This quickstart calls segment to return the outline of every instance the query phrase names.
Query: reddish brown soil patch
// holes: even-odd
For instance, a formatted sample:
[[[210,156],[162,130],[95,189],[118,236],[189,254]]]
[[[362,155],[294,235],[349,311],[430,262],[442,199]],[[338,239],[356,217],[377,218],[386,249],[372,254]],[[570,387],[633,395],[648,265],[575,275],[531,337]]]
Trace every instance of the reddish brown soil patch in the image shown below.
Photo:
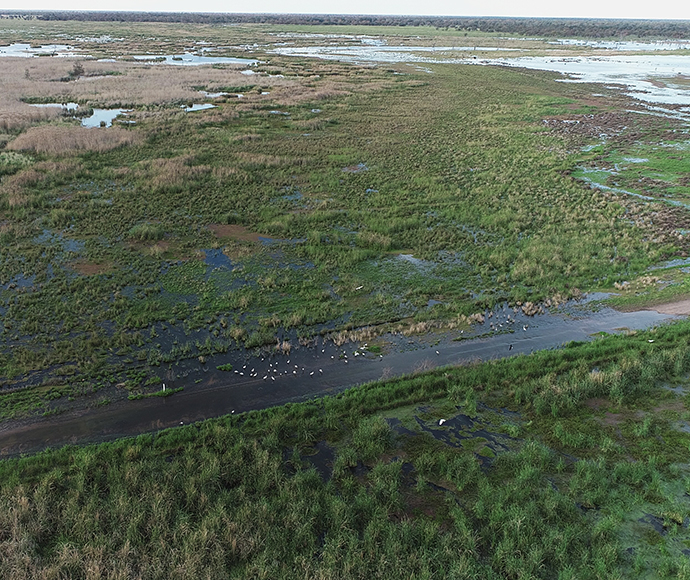
[[[683,400],[679,399],[675,399],[662,403],[654,408],[654,412],[671,411],[682,412],[686,410]]]
[[[112,263],[107,262],[99,264],[87,261],[79,261],[71,264],[71,268],[80,274],[86,276],[103,274],[112,271],[113,267]]]
[[[625,414],[620,413],[616,413],[606,412],[604,416],[600,421],[605,425],[610,426],[615,426],[619,425],[625,421],[627,417]]]
[[[260,237],[257,233],[249,231],[246,227],[235,224],[230,225],[228,224],[212,224],[207,227],[219,238],[230,238],[245,241],[258,242]]]
[[[590,409],[594,411],[598,411],[601,409],[610,405],[610,401],[606,399],[602,398],[591,398],[584,401],[584,405]]]

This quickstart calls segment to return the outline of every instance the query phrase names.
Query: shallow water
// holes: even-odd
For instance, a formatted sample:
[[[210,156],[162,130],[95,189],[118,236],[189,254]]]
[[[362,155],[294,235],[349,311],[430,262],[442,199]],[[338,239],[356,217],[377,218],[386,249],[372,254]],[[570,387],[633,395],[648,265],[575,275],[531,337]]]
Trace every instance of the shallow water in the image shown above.
[[[624,86],[628,95],[645,102],[690,105],[690,90],[680,85],[652,83],[649,79],[671,79],[679,75],[686,75],[690,70],[690,55],[648,54],[636,54],[559,57],[553,56],[529,56],[492,59],[467,57],[467,52],[521,51],[521,49],[509,49],[497,47],[423,47],[379,46],[363,44],[333,45],[325,46],[275,46],[273,52],[283,55],[309,57],[358,63],[435,63],[492,65],[520,67],[558,72],[568,75],[571,82],[604,83],[610,88],[619,89]],[[687,41],[660,43],[622,43],[620,51],[641,50],[669,50],[683,42],[685,49],[689,47]],[[615,43],[602,43],[602,48],[615,49]]]
[[[184,106],[183,104],[182,108],[186,111],[184,112],[191,112],[209,109],[214,108],[216,108],[216,106],[212,104],[208,103],[204,104],[194,104],[190,106]]]
[[[40,108],[61,108],[66,110],[72,112],[76,111],[79,107],[78,103],[69,102],[67,103],[56,103],[34,104],[30,104],[30,106]]]
[[[435,47],[421,46],[387,46],[362,43],[358,45],[337,45],[300,47],[296,46],[277,46],[271,52],[287,56],[314,57],[329,60],[337,60],[354,63],[373,62],[391,63],[406,62],[410,63],[459,62],[461,53],[508,52],[522,52],[524,49],[477,46],[456,47],[452,46]]]
[[[511,59],[484,60],[481,64],[521,67],[558,72],[568,75],[571,82],[599,83],[607,84],[612,83],[624,85],[628,95],[645,102],[690,105],[690,90],[679,86],[656,86],[650,79],[666,79],[688,73],[690,69],[690,55],[672,55],[654,54],[652,55],[619,55],[588,57],[570,57],[564,58],[548,57],[522,57]]]
[[[133,56],[134,60],[151,62],[155,64],[166,64],[180,66],[194,66],[214,64],[237,64],[252,65],[260,62],[255,59],[238,58],[228,57],[211,57],[198,55],[189,53],[174,55],[137,55]]]
[[[94,109],[93,114],[89,117],[83,118],[81,122],[82,126],[92,128],[97,127],[101,127],[101,122],[105,123],[104,127],[111,127],[114,119],[120,115],[132,111],[127,109]]]
[[[230,270],[234,268],[232,261],[224,254],[222,249],[209,249],[203,250],[205,255],[204,263],[214,268],[220,268]]]
[[[585,301],[568,303],[545,314],[529,317],[506,306],[497,308],[483,324],[477,324],[471,332],[446,334],[437,344],[430,345],[423,339],[391,334],[383,337],[390,346],[390,353],[382,357],[368,353],[353,343],[338,347],[319,338],[315,346],[299,348],[288,354],[257,355],[248,351],[235,351],[211,357],[203,365],[195,360],[184,361],[175,367],[180,378],[165,381],[172,388],[184,386],[185,390],[170,397],[118,402],[105,407],[49,418],[33,424],[3,429],[0,433],[0,455],[34,451],[53,445],[104,440],[147,432],[231,413],[263,408],[338,392],[358,384],[445,365],[465,364],[479,360],[489,360],[557,347],[571,341],[587,341],[600,332],[614,333],[627,329],[643,329],[679,318],[648,311],[622,313],[606,307],[592,313]],[[237,372],[218,371],[214,367],[230,362]],[[594,295],[589,300],[600,300],[602,295]]]
[[[48,55],[60,57],[68,57],[81,56],[72,52],[73,47],[66,45],[60,45],[56,44],[33,47],[27,43],[14,43],[7,46],[0,46],[0,57],[8,56],[9,57],[34,57]]]
[[[635,41],[614,41],[592,40],[570,39],[559,39],[548,43],[553,45],[574,46],[578,46],[601,49],[621,51],[656,51],[681,50],[690,48],[690,40],[658,41],[641,42]]]
[[[206,98],[217,98],[230,95],[232,93],[224,92],[210,92],[202,90],[198,92],[203,94]],[[238,97],[244,96],[242,95],[238,95]]]

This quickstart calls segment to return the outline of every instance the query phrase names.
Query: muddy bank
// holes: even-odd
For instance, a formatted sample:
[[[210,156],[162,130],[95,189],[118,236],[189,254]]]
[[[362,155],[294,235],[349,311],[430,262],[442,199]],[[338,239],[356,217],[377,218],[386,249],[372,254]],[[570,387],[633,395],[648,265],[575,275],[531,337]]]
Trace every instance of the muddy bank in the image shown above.
[[[690,315],[690,299],[687,299],[674,302],[645,307],[646,310],[653,311],[661,314],[679,316],[686,316]]]
[[[620,312],[605,307],[593,313],[586,304],[571,303],[542,315],[528,317],[521,311],[504,307],[487,314],[485,322],[476,325],[471,333],[456,332],[413,339],[399,335],[387,335],[387,354],[381,355],[364,351],[352,343],[339,347],[331,343],[318,341],[315,346],[269,356],[248,356],[234,365],[234,371],[229,373],[199,365],[191,366],[182,378],[167,386],[171,388],[183,386],[185,390],[169,397],[117,402],[98,408],[70,412],[22,424],[12,421],[0,425],[0,457],[35,452],[48,447],[94,442],[130,436],[228,414],[273,406],[338,392],[355,385],[446,365],[456,365],[517,355],[560,346],[568,342],[587,340],[600,331],[609,333],[648,328],[676,318],[675,313],[654,311]]]

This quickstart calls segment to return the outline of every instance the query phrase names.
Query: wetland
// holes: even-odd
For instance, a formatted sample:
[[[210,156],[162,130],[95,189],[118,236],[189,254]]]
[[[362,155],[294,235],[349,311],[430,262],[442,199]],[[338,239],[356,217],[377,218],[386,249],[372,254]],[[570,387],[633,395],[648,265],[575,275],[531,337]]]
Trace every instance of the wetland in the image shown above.
[[[0,259],[0,529],[0,574],[21,578],[73,576],[154,577],[519,577],[529,578],[690,577],[688,434],[690,247],[687,40],[657,38],[621,43],[613,40],[524,37],[430,27],[340,26],[0,20]]]

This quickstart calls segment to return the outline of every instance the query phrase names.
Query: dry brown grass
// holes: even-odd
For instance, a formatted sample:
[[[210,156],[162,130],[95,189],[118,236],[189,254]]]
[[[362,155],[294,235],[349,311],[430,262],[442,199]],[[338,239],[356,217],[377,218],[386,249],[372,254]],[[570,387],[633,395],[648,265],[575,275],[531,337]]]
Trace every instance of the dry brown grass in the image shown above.
[[[282,341],[278,340],[276,346],[276,351],[286,355],[290,353],[291,351],[292,346],[290,342],[286,340]]]
[[[177,189],[211,171],[211,167],[204,165],[193,165],[194,158],[191,154],[170,158],[159,158],[142,162],[137,166],[136,173],[145,178],[153,190],[164,191],[166,190]]]
[[[228,97],[216,99],[217,108],[189,119],[193,123],[224,123],[246,110],[260,115],[267,101],[280,108],[312,101],[322,101],[350,94],[350,85],[356,81],[358,92],[381,88],[381,81],[370,78],[350,78],[350,70],[330,63],[318,63],[314,65],[323,76],[269,76],[264,72],[251,76],[240,74],[244,66],[217,68],[206,66],[177,66],[150,64],[134,61],[100,62],[94,60],[41,58],[31,59],[7,57],[0,59],[0,77],[2,84],[0,95],[0,131],[13,133],[36,124],[59,119],[63,113],[63,109],[34,107],[24,102],[77,102],[83,107],[122,107],[135,109],[133,117],[138,122],[162,120],[171,114],[171,106],[183,103],[200,102],[207,99],[193,87],[203,87],[212,92],[234,87],[253,85],[268,90],[270,94],[262,94],[259,89],[247,90],[241,99]],[[85,68],[82,77],[65,82],[60,82],[69,77],[76,61]],[[318,119],[310,125],[308,121],[300,121],[307,130],[321,126],[325,120]],[[248,134],[237,138],[250,140],[260,137]],[[110,135],[108,141],[118,141]],[[177,108],[176,113],[185,115]],[[96,149],[104,147],[99,143]],[[279,164],[278,160],[268,162]]]
[[[37,196],[29,190],[35,186],[51,177],[63,178],[72,175],[81,168],[81,164],[73,161],[52,161],[48,162],[42,162],[26,168],[13,175],[7,176],[0,180],[0,196],[6,199],[9,207],[21,207],[28,204]]]
[[[30,188],[47,178],[47,175],[33,168],[29,168],[19,172],[15,175],[7,176],[0,182],[0,196],[6,199],[9,206],[13,208],[27,206],[34,196],[25,189]]]
[[[58,108],[37,108],[21,102],[14,102],[10,103],[0,103],[0,131],[10,132],[37,123],[57,119],[60,115],[62,111]]]
[[[251,91],[241,99],[217,99],[230,104],[204,116],[206,122],[215,120],[222,121],[236,114],[234,107],[269,100],[279,105],[288,105],[310,100],[321,100],[347,93],[341,85],[330,80],[321,82],[314,86],[307,85],[305,78],[283,78],[260,75],[248,77],[240,73],[243,66],[219,68],[208,67],[156,65],[127,61],[107,63],[78,59],[85,69],[84,76],[68,82],[58,82],[67,78],[75,63],[76,59],[31,59],[7,57],[0,59],[0,77],[3,81],[0,96],[0,130],[13,131],[43,121],[54,120],[62,114],[61,108],[34,108],[22,101],[31,100],[39,102],[78,102],[100,107],[130,107],[177,104],[184,102],[201,102],[205,97],[192,87],[203,86],[210,91],[218,91],[227,87],[260,84],[270,85],[270,96]]]
[[[132,131],[116,127],[112,127],[108,129],[90,129],[79,126],[59,125],[44,125],[46,126],[31,127],[7,145],[8,149],[18,151],[32,151],[57,155],[83,150],[96,151],[106,151],[117,147],[137,143],[140,139],[140,135]]]

